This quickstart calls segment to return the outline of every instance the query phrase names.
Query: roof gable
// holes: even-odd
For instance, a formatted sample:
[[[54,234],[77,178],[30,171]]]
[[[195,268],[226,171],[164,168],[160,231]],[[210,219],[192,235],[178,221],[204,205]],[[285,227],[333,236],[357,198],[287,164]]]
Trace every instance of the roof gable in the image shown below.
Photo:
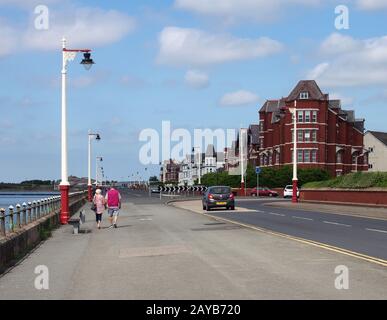
[[[301,80],[292,91],[287,98],[287,101],[298,100],[300,96],[300,93],[304,92],[308,92],[309,95],[308,99],[313,100],[325,100],[327,99],[327,95],[323,94],[321,90],[317,84],[316,81],[312,80]]]
[[[371,131],[369,131],[372,135],[385,145],[387,146],[387,133],[383,132]]]

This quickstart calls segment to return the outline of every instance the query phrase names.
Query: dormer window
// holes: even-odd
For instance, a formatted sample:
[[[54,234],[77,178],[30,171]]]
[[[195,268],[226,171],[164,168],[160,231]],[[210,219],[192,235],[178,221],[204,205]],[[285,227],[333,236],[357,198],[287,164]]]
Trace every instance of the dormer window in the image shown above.
[[[301,92],[300,95],[300,99],[309,99],[309,93],[305,91],[306,92]]]

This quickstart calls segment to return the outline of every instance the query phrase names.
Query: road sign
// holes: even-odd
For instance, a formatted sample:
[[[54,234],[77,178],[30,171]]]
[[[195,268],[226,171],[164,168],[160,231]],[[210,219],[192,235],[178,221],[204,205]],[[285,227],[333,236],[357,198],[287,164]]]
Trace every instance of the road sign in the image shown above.
[[[261,168],[257,166],[256,169],[256,174],[260,174],[261,172]]]

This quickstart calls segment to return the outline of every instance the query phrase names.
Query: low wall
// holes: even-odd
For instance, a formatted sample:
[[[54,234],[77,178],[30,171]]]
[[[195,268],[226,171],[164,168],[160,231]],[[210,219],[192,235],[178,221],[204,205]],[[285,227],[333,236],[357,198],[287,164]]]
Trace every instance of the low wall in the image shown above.
[[[252,192],[253,188],[246,188],[246,189],[245,193],[242,189],[238,188],[233,188],[232,191],[233,192],[235,196],[245,196],[245,194],[248,198],[251,194],[251,190]],[[279,197],[283,197],[284,191],[284,189],[282,188],[274,188],[270,190],[272,190],[278,192],[279,196]]]
[[[300,201],[314,201],[335,203],[352,204],[372,205],[381,206],[387,206],[387,190],[368,190],[370,189],[364,190],[337,189],[300,189]]]
[[[4,238],[0,238],[0,274],[4,272],[8,268],[14,264],[27,253],[47,237],[47,234],[53,229],[60,225],[60,221],[59,217],[60,213],[60,209],[25,226],[21,229],[8,235]],[[70,204],[70,214],[73,215],[86,203],[86,198]]]

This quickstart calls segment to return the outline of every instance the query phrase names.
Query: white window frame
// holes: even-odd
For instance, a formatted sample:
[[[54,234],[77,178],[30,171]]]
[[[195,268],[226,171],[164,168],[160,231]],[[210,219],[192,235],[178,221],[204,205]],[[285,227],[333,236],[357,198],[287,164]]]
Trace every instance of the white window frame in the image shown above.
[[[309,92],[305,91],[304,92],[300,92],[300,99],[305,100],[309,99]]]

